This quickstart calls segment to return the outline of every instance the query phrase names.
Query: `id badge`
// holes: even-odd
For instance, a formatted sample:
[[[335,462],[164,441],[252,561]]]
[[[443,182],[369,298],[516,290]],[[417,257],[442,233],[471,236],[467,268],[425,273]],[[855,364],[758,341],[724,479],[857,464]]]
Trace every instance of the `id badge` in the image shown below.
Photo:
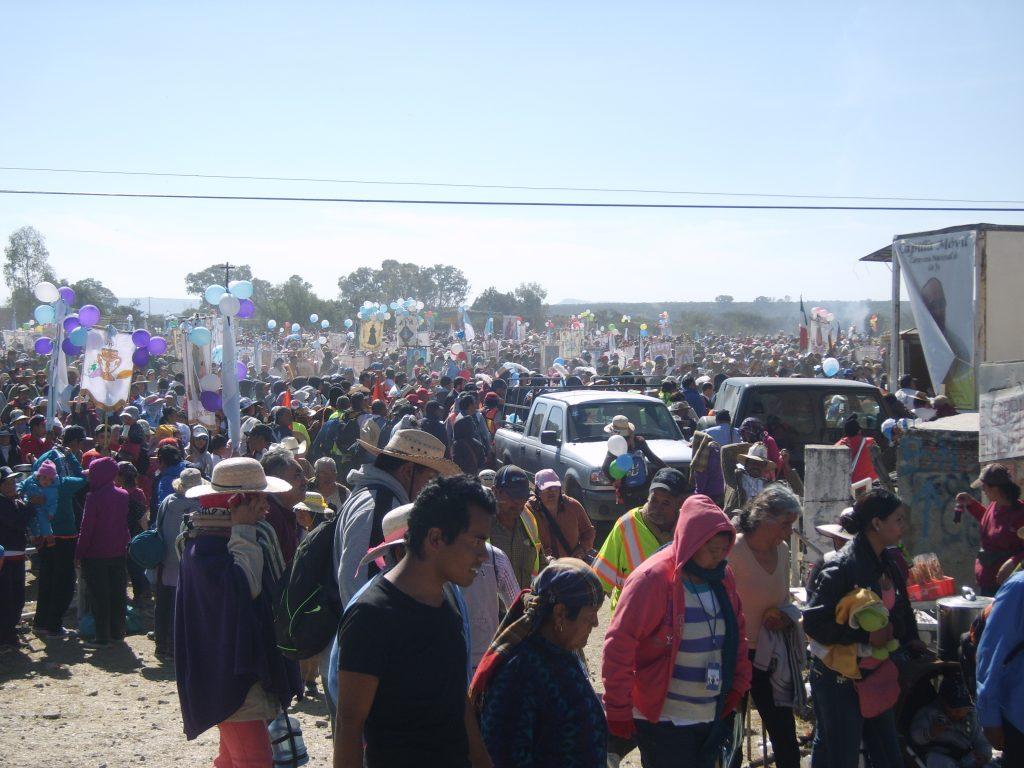
[[[711,692],[719,692],[722,680],[721,673],[721,663],[716,661],[708,664],[706,671],[706,689]]]

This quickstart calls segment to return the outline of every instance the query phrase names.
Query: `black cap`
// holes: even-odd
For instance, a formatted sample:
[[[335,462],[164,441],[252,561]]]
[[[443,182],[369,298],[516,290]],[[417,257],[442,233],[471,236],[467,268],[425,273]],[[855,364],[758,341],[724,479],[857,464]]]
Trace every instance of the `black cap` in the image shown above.
[[[685,496],[689,488],[687,479],[679,470],[672,468],[661,468],[654,476],[651,483],[650,489],[653,490],[657,488],[664,490],[673,496]]]
[[[250,431],[248,435],[249,438],[256,437],[261,437],[269,442],[274,442],[274,434],[270,426],[260,423],[253,427]]]
[[[530,479],[524,470],[514,465],[505,465],[497,472],[492,489],[503,491],[513,498],[523,500],[528,499],[530,495]]]
[[[29,426],[34,426],[40,423],[45,423],[46,419],[46,416],[41,414],[36,414],[31,417],[29,421]]]
[[[24,476],[22,473],[15,471],[8,466],[0,466],[0,483],[1,483],[13,477],[17,480]]]

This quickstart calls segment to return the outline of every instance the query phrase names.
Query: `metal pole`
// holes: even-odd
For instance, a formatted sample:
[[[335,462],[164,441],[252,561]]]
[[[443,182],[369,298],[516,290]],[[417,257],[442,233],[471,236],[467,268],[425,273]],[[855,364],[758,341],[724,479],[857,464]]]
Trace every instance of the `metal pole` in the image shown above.
[[[888,392],[895,392],[898,388],[898,383],[900,372],[900,284],[901,272],[899,262],[894,249],[891,263],[892,271],[891,304],[892,325],[888,379]]]

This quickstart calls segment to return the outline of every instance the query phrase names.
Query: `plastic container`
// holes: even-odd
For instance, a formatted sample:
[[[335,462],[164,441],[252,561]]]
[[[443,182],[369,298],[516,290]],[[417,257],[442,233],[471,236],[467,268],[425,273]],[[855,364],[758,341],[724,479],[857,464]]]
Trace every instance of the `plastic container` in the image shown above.
[[[269,724],[268,728],[273,754],[273,764],[275,768],[296,768],[307,764],[309,760],[300,725],[297,719],[282,712]]]
[[[927,582],[923,584],[912,584],[907,587],[909,599],[915,602],[935,600],[940,598],[952,596],[955,591],[955,580],[951,577],[944,577],[937,580]]]

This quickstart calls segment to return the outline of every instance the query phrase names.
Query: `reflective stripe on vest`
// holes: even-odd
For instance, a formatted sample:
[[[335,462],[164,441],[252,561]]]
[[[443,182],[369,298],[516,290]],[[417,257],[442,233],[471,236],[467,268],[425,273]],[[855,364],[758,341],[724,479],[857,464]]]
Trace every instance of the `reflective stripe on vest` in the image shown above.
[[[533,570],[534,577],[539,573],[542,553],[542,546],[540,538],[538,525],[534,516],[529,510],[524,509],[520,518],[523,523],[524,529],[535,551],[535,558]]]
[[[632,573],[645,558],[641,544],[635,513],[630,513],[622,528],[623,545],[627,560],[629,573]]]

